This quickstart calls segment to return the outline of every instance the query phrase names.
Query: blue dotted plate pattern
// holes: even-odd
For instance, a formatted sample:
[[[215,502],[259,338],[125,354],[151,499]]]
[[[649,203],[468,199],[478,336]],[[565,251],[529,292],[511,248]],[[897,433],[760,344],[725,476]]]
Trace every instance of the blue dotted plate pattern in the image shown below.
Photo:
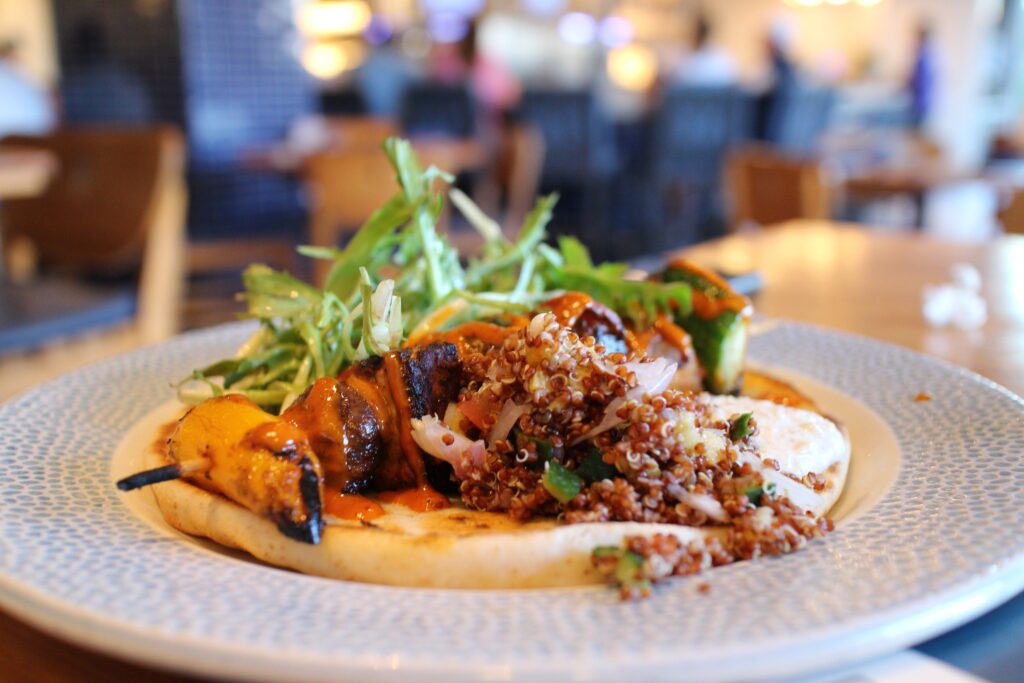
[[[199,366],[232,353],[249,330],[245,323],[213,328],[93,365],[35,390],[0,408],[0,597],[43,595],[58,613],[66,605],[79,619],[159,643],[187,643],[199,657],[207,647],[259,662],[285,657],[336,664],[335,672],[358,671],[512,671],[587,663],[610,672],[646,660],[685,665],[720,652],[745,653],[859,623],[962,590],[1021,559],[1024,541],[1024,402],[973,374],[890,345],[787,322],[752,339],[751,356],[759,362],[791,368],[848,393],[885,417],[901,444],[903,462],[893,489],[873,508],[803,552],[781,558],[720,568],[708,575],[713,591],[701,596],[690,579],[660,586],[654,599],[635,604],[620,604],[613,592],[598,588],[520,591],[452,591],[390,588],[315,578],[226,557],[160,533],[132,515],[109,480],[110,457],[129,426],[172,397],[169,384]],[[924,390],[935,398],[919,404],[909,398]]]

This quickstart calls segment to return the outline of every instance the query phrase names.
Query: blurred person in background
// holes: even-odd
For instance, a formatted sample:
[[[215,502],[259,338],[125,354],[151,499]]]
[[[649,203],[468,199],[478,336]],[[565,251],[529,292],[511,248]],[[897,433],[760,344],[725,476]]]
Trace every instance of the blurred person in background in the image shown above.
[[[713,28],[707,16],[701,12],[696,18],[691,52],[681,62],[676,72],[676,81],[681,84],[701,86],[726,86],[734,84],[737,79],[737,70],[732,55],[712,41]]]
[[[371,115],[379,117],[394,117],[398,115],[402,96],[407,87],[419,77],[416,68],[401,52],[396,43],[394,34],[390,34],[384,42],[372,49],[355,74],[356,83]]]
[[[766,85],[758,102],[756,120],[756,134],[759,139],[766,139],[769,134],[769,129],[775,109],[779,107],[780,100],[797,87],[800,79],[799,70],[791,55],[791,46],[793,42],[795,29],[792,23],[783,17],[778,17],[770,24],[766,37],[766,46],[768,66],[768,76]]]
[[[778,91],[792,86],[799,79],[798,68],[791,54],[791,47],[795,37],[795,28],[791,22],[783,18],[779,18],[772,22],[767,35],[766,42],[769,67],[770,90]]]
[[[63,79],[64,113],[68,120],[75,123],[143,123],[154,120],[154,107],[148,90],[140,79],[112,56],[105,31],[99,24],[91,20],[85,20],[76,27],[72,35],[69,52],[74,56],[74,62],[66,71]],[[117,102],[113,108],[110,102]]]
[[[457,43],[449,45],[436,45],[431,60],[431,74],[436,80],[449,85],[468,84],[476,101],[486,113],[499,114],[509,111],[517,104],[521,94],[521,85],[515,75],[502,64],[478,50],[477,32],[477,19],[468,21],[465,34]]]
[[[922,21],[917,28],[917,38],[913,64],[906,86],[910,102],[911,125],[917,130],[925,125],[934,105],[938,83],[938,56],[931,29],[927,23]]]
[[[0,138],[10,135],[43,135],[51,131],[56,123],[55,109],[50,95],[42,85],[34,81],[19,68],[16,61],[17,55],[17,43],[12,39],[0,40]]]

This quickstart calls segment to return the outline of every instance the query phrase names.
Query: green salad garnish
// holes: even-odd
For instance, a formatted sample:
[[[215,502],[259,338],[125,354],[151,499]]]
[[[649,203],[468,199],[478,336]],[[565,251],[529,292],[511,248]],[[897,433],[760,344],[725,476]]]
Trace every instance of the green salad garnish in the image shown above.
[[[243,274],[245,316],[259,320],[260,326],[234,357],[197,370],[177,386],[180,399],[191,404],[226,392],[243,394],[267,410],[282,411],[318,378],[335,375],[356,361],[396,349],[416,326],[443,308],[460,301],[459,314],[448,319],[447,325],[470,319],[493,317],[507,311],[526,313],[564,291],[580,291],[609,306],[639,329],[648,326],[656,315],[686,313],[690,308],[690,284],[625,279],[627,264],[593,264],[586,247],[573,238],[561,238],[556,248],[545,242],[557,195],[541,197],[513,241],[467,197],[450,186],[453,177],[436,167],[422,168],[408,141],[390,137],[383,148],[394,169],[397,193],[372,215],[344,248],[300,247],[302,255],[333,261],[322,290],[264,265],[250,265]],[[485,240],[479,257],[464,259],[436,226],[447,197]]]

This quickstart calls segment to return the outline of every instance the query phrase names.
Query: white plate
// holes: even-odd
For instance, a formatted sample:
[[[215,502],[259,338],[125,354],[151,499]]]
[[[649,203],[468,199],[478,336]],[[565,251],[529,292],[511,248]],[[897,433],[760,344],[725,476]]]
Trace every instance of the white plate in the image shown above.
[[[172,407],[168,385],[196,367],[231,353],[247,333],[244,324],[208,330],[85,368],[0,408],[0,604],[55,634],[127,658],[201,673],[269,679],[448,680],[745,680],[787,676],[839,665],[909,645],[953,627],[1005,600],[1024,586],[1024,405],[1019,398],[975,375],[892,346],[815,328],[784,323],[752,340],[752,358],[788,376],[849,428],[854,447],[849,486],[837,508],[837,531],[796,555],[717,569],[701,577],[668,582],[648,601],[623,605],[611,590],[455,591],[389,588],[325,580],[269,567],[169,530],[145,495],[125,497],[112,486]],[[932,401],[914,401],[920,391],[932,395]]]

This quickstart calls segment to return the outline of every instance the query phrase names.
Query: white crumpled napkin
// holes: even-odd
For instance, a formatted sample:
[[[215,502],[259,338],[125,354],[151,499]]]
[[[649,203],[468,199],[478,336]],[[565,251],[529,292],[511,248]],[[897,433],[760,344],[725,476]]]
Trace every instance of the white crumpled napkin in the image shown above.
[[[923,314],[927,322],[934,327],[953,326],[962,330],[975,330],[981,328],[987,320],[987,305],[980,293],[982,283],[980,274],[972,264],[958,263],[952,266],[950,273],[953,282],[937,286],[927,286],[924,291]]]

